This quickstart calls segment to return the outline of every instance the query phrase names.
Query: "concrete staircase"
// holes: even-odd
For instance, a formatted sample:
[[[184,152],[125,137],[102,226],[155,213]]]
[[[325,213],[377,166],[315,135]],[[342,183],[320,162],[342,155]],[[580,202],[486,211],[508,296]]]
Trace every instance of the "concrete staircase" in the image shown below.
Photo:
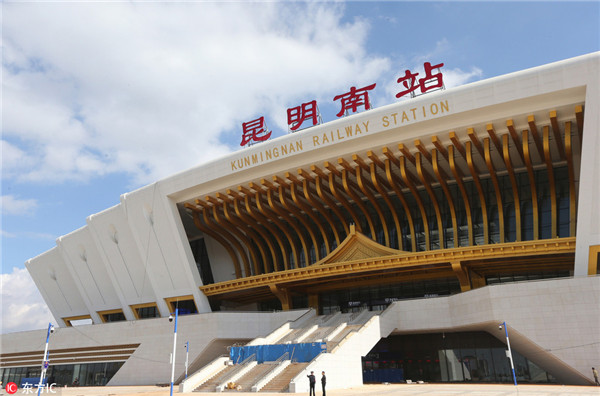
[[[307,372],[312,370],[319,374],[322,370],[328,372],[328,384],[350,380],[344,376],[355,378],[351,382],[362,383],[362,367],[360,357],[367,353],[382,337],[388,335],[380,332],[378,312],[365,311],[343,314],[339,312],[324,316],[316,316],[313,311],[295,321],[286,323],[268,335],[251,341],[246,345],[273,345],[278,344],[323,342],[327,343],[327,350],[314,358],[310,363],[299,363],[289,360],[287,353],[275,362],[266,362],[259,364],[255,361],[232,365],[231,363],[223,368],[219,367],[220,361],[215,361],[212,367],[207,366],[193,375],[197,383],[204,382],[194,391],[209,392],[223,392],[234,391],[225,387],[230,382],[234,382],[236,390],[247,392],[304,392]],[[353,372],[336,374],[335,369],[342,362],[352,361]],[[187,392],[181,386],[180,391]]]
[[[241,377],[234,382],[236,386],[236,391],[239,385],[241,387],[240,391],[246,392],[250,392],[253,385],[264,375],[273,368],[273,364],[264,363],[262,364],[258,364],[253,368]],[[234,391],[232,390],[226,389],[223,391]]]
[[[288,391],[290,381],[301,372],[306,369],[309,363],[291,363],[284,371],[274,378],[268,383],[259,391],[264,392],[275,392],[282,393]]]
[[[225,368],[217,373],[216,374],[194,390],[196,392],[214,392],[217,385],[221,383],[236,369],[236,365],[227,365],[229,366],[224,366]]]

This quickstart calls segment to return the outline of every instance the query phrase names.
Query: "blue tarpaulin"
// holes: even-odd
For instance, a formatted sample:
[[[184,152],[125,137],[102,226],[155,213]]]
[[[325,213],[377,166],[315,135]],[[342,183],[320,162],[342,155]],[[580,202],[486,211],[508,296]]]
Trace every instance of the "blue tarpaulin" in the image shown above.
[[[269,345],[261,345],[238,347],[234,347],[230,348],[230,359],[236,364],[243,362],[247,358],[255,354],[257,362],[260,363],[267,361],[275,361],[288,351],[289,354],[288,359],[299,362],[309,362],[321,353],[326,352],[326,342],[315,342],[313,343],[283,344]]]

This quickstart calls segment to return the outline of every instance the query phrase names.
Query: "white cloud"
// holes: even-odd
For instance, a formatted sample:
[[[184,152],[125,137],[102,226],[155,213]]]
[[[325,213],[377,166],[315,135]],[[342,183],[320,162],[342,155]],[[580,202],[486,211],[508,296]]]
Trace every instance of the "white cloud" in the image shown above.
[[[20,199],[11,195],[1,195],[1,206],[3,215],[18,215],[31,214],[36,210],[37,206],[37,200],[33,199]]]
[[[17,235],[13,233],[11,233],[7,231],[0,229],[0,235],[5,238],[13,238],[17,237]]]
[[[284,116],[286,108],[317,96],[331,98],[357,81],[370,83],[391,68],[389,59],[368,55],[365,46],[369,25],[364,20],[342,23],[343,5],[331,3],[78,3],[6,3],[3,8],[3,59],[4,139],[3,150],[11,154],[3,160],[6,171],[3,176],[28,181],[56,181],[85,179],[113,172],[131,173],[137,183],[145,183],[220,156],[236,148],[241,135],[241,123],[264,115],[272,129],[283,132],[287,129]]]
[[[445,62],[438,60],[452,48],[447,39],[444,38],[437,42],[434,49],[423,55],[416,56],[411,63],[397,67],[398,73],[384,85],[385,97],[376,102],[378,106],[398,100],[395,95],[404,90],[404,86],[397,82],[399,78],[405,76],[405,70],[410,70],[411,73],[417,73],[416,79],[425,77],[424,63],[429,61],[433,67],[439,63],[445,63],[438,71],[443,75],[442,80],[446,89],[455,87],[481,79],[483,76],[483,72],[480,68],[473,66],[467,71],[457,68],[449,69]],[[399,100],[405,100],[411,98],[408,93]],[[437,74],[438,70],[434,69],[433,73]]]
[[[0,274],[0,293],[1,303],[0,307],[1,329],[2,334],[11,332],[41,329],[46,327],[49,322],[55,322],[48,308],[27,270],[22,268],[13,267],[12,273]]]

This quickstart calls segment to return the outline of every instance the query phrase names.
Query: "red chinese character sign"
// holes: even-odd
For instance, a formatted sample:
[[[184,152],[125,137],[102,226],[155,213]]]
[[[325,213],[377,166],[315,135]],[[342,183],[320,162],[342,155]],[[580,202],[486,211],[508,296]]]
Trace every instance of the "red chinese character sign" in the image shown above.
[[[313,101],[307,103],[303,103],[302,105],[287,109],[287,122],[289,127],[291,131],[295,131],[300,128],[304,121],[312,121],[311,127],[318,124],[319,113],[316,100],[311,100]]]
[[[420,73],[414,73],[409,70],[405,70],[405,74],[396,81],[404,89],[396,94],[397,99],[409,93],[413,98],[418,90],[422,94],[434,89],[444,89],[443,74],[440,70],[444,63],[433,65],[429,62],[424,62],[424,77],[418,78]],[[312,101],[287,109],[287,122],[290,132],[298,131],[303,125],[313,126],[322,123],[316,100]],[[334,97],[334,101],[340,100],[341,110],[335,115],[339,117],[357,112],[359,107],[363,107],[368,111],[371,107],[368,93],[376,87],[376,83],[361,88],[351,87],[350,91]],[[243,128],[242,140],[239,146],[244,146],[268,140],[273,132],[268,130],[263,116],[256,119],[242,124]]]
[[[405,90],[398,93],[395,97],[399,98],[409,93],[411,93],[414,97],[414,93],[418,88],[422,94],[432,89],[443,87],[443,74],[440,72],[433,74],[432,70],[441,68],[444,64],[444,62],[433,66],[428,62],[424,63],[425,77],[416,80],[419,73],[413,73],[408,70],[405,71],[405,75],[396,81],[404,86]]]
[[[243,128],[243,132],[242,139],[240,146],[244,146],[249,143],[254,142],[254,143],[264,141],[269,139],[271,135],[272,131],[268,131],[265,123],[264,117],[259,118],[242,124]]]
[[[366,110],[370,109],[370,104],[368,95],[368,91],[374,89],[376,85],[374,82],[374,84],[358,89],[357,90],[355,86],[351,87],[350,92],[334,97],[333,101],[341,99],[341,109],[337,116],[340,117],[346,113],[347,111],[351,111],[353,113],[357,111],[358,106],[364,106]]]

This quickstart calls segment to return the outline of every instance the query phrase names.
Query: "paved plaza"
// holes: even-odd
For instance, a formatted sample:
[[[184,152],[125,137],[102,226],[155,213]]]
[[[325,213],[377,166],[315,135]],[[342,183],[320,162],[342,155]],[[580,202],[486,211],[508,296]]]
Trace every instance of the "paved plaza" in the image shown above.
[[[588,386],[536,385],[523,385],[517,386],[501,384],[397,384],[385,385],[369,385],[343,390],[327,390],[327,396],[420,396],[430,395],[457,396],[463,395],[474,396],[510,396],[514,395],[521,396],[585,396],[600,395],[600,387]],[[86,387],[57,389],[56,396],[169,396],[170,392],[169,387],[143,386],[121,386],[117,387]],[[230,391],[223,392],[242,396],[258,395],[253,393]],[[195,392],[187,394],[197,396],[204,396],[215,395],[215,393],[206,393]],[[20,389],[15,395],[19,396],[24,393]],[[277,393],[258,393],[265,395],[274,395]],[[296,393],[293,395],[308,395],[308,393]],[[320,389],[317,389],[317,396],[321,396]]]

